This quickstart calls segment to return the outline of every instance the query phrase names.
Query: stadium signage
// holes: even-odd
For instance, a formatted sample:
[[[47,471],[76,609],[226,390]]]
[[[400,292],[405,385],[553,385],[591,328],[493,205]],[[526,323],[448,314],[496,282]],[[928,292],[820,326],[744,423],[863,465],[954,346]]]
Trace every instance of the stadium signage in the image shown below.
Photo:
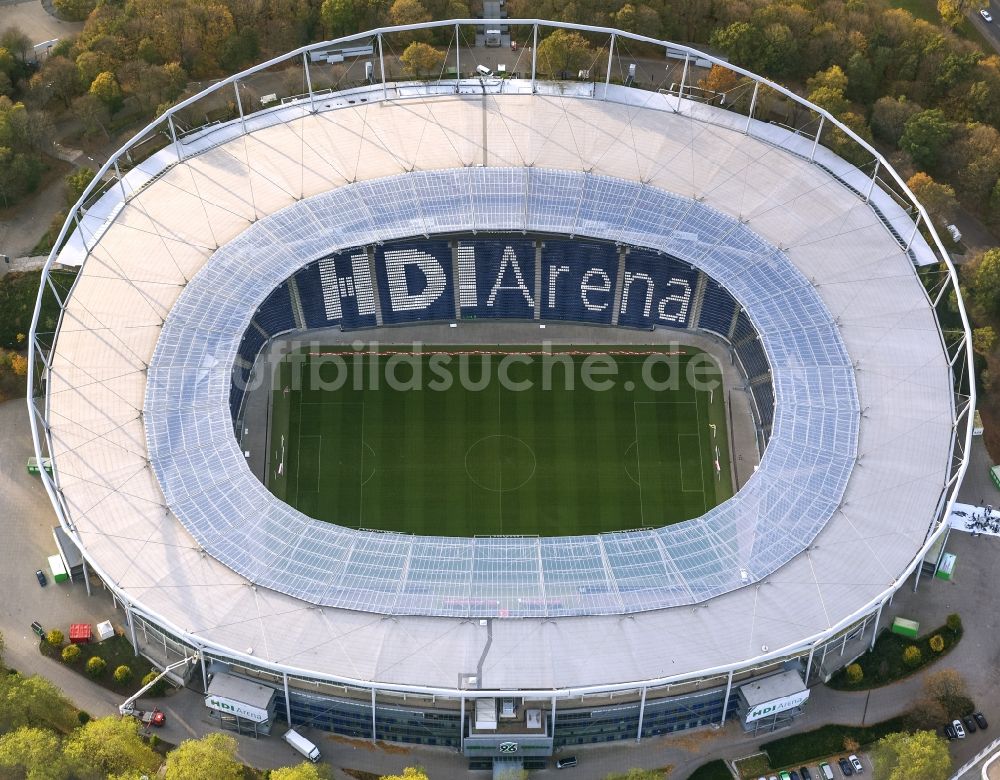
[[[807,689],[790,695],[759,704],[749,709],[746,716],[746,723],[750,723],[759,719],[776,714],[780,712],[789,710],[802,705],[809,697],[810,691]]]
[[[270,718],[267,710],[256,707],[225,697],[210,695],[205,698],[205,705],[212,709],[259,723],[265,722]]]
[[[378,299],[385,322],[391,324],[423,319],[472,318],[503,316],[517,318],[571,318],[610,324],[616,318],[628,326],[663,325],[686,328],[699,275],[688,264],[646,249],[621,249],[613,243],[565,239],[479,238],[453,241],[435,238],[389,242],[370,250],[355,248],[320,261],[318,277],[329,322],[345,321],[352,326],[372,326]]]

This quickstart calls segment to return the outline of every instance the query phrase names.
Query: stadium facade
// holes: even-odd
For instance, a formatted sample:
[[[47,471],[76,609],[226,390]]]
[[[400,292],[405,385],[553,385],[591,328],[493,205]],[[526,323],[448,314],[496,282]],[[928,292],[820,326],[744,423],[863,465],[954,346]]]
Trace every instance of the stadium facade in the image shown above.
[[[533,38],[508,77],[494,77],[484,48],[459,48],[459,74],[421,82],[394,78],[391,47],[401,33],[427,27],[453,28],[455,42],[473,39],[481,19],[373,31],[308,47],[224,80],[166,112],[110,160],[70,214],[47,266],[38,305],[53,295],[62,309],[52,335],[36,313],[29,341],[35,367],[28,399],[37,456],[52,458],[53,475],[41,474],[62,528],[83,555],[87,589],[97,580],[112,593],[135,646],[163,661],[196,656],[210,707],[227,727],[266,733],[275,719],[358,737],[451,746],[476,759],[546,756],[559,746],[645,737],[738,718],[747,729],[773,728],[805,707],[809,688],[874,640],[883,607],[898,589],[935,565],[947,514],[965,470],[974,403],[969,329],[953,267],[922,207],[885,159],[836,119],[779,86],[688,48],[619,31],[530,20],[507,22]],[[275,499],[251,473],[235,433],[255,422],[243,416],[243,388],[263,347],[276,336],[318,328],[461,322],[471,316],[711,333],[724,344],[744,377],[761,447],[760,467],[733,498],[694,520],[663,528],[566,538],[438,538],[360,531],[311,520]],[[537,72],[537,41],[555,26],[581,31],[594,45],[595,64],[572,82]],[[722,96],[693,86],[711,64],[734,71],[737,86]],[[68,295],[53,280],[56,263],[80,268]],[[500,284],[521,290],[499,308],[490,294]],[[949,329],[938,321],[951,293],[958,305]],[[369,59],[369,83],[346,85]],[[514,720],[496,702],[516,699]]]

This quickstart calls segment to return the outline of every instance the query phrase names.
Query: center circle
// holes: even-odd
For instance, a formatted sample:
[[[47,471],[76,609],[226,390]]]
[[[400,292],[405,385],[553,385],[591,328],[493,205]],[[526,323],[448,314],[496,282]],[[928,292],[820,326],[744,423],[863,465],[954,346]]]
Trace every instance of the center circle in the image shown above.
[[[482,489],[492,492],[503,493],[516,491],[528,482],[534,475],[537,463],[534,452],[530,446],[520,438],[502,434],[485,436],[473,443],[467,451],[465,457],[465,469],[472,482]]]

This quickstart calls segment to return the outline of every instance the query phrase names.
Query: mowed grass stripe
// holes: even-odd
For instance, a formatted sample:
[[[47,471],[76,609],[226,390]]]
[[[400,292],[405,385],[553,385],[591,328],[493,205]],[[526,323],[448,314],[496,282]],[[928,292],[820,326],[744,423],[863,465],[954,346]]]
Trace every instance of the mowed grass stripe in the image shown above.
[[[557,535],[586,534],[670,523],[696,516],[715,503],[715,481],[710,430],[705,421],[726,418],[721,391],[710,408],[707,393],[696,393],[681,380],[676,389],[656,390],[643,386],[643,357],[616,356],[618,371],[612,390],[596,391],[584,387],[580,377],[584,356],[573,356],[574,387],[567,390],[562,366],[552,372],[551,389],[542,389],[542,361],[512,365],[511,379],[530,379],[536,387],[525,392],[499,388],[496,369],[501,357],[493,356],[491,381],[484,390],[467,390],[460,385],[457,362],[450,367],[455,380],[446,392],[427,389],[429,348],[424,348],[424,390],[397,391],[386,385],[384,367],[387,356],[380,357],[379,387],[354,390],[353,365],[348,360],[346,381],[339,390],[309,389],[283,396],[276,390],[274,402],[288,405],[288,482],[308,474],[309,445],[299,454],[300,438],[322,436],[320,490],[314,507],[305,493],[288,491],[288,501],[312,516],[346,525],[425,534],[467,536],[496,534]],[[708,495],[682,491],[682,467],[685,479],[701,474]],[[481,377],[481,359],[471,357],[469,374],[474,381]],[[687,348],[688,355],[678,359],[677,371],[698,351]],[[628,476],[641,471],[642,489]],[[664,380],[667,370],[658,366],[655,378]],[[395,376],[406,379],[410,369],[400,369]],[[720,426],[718,442],[725,442],[725,428]],[[369,377],[367,357],[363,369],[367,386]],[[272,440],[279,441],[281,432],[273,429]],[[601,347],[575,348],[600,353]],[[638,415],[636,408],[657,409]]]

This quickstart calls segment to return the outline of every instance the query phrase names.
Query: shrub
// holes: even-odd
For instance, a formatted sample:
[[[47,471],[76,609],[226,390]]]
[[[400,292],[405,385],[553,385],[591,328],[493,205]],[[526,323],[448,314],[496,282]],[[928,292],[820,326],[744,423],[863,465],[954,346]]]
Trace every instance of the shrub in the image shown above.
[[[116,682],[123,684],[128,682],[132,677],[132,671],[128,666],[123,664],[118,666],[113,672],[113,676]]]
[[[91,716],[85,711],[81,710],[77,712],[77,719],[80,725],[85,725],[91,720]]]
[[[944,639],[940,634],[936,634],[929,639],[929,648],[935,653],[941,653],[945,648],[945,643]]]
[[[63,632],[58,629],[51,629],[46,636],[46,640],[51,646],[56,648],[61,647],[65,639]]]
[[[159,745],[161,740],[158,735],[154,734],[149,737],[149,746],[154,749]]]
[[[960,633],[963,628],[961,617],[958,613],[952,613],[947,616],[946,623],[948,629],[955,633]]]
[[[148,690],[147,695],[155,697],[164,695],[166,684],[165,680],[161,679]],[[151,671],[142,678],[142,685],[145,686],[153,682],[159,674],[156,670]]]
[[[862,667],[857,663],[852,663],[847,667],[846,672],[847,678],[849,682],[855,684],[861,682],[864,676]]]
[[[74,663],[78,660],[81,651],[78,645],[74,644],[71,644],[63,648],[61,655],[63,661],[68,664]]]
[[[100,676],[104,671],[106,667],[106,662],[98,656],[94,656],[87,661],[86,670],[89,675],[95,678]]]
[[[915,645],[910,645],[903,651],[903,663],[910,668],[915,668],[921,664],[922,660],[922,655],[920,649]]]

